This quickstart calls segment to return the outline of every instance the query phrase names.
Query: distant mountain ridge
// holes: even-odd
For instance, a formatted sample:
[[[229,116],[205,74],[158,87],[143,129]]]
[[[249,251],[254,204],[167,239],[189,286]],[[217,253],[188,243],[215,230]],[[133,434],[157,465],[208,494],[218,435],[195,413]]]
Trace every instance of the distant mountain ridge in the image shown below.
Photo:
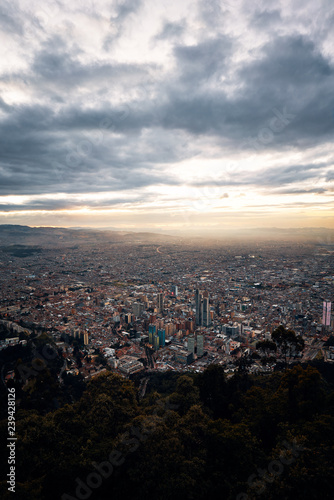
[[[109,243],[148,242],[172,242],[179,238],[175,237],[147,232],[134,232],[85,229],[60,228],[54,227],[34,227],[19,225],[7,225],[0,225],[0,246],[17,245],[38,245],[47,247],[75,245],[84,243],[87,244]]]
[[[334,243],[334,229],[326,228],[248,228],[240,229],[236,228],[228,230],[218,229],[215,234],[210,233],[200,236],[186,229],[175,231],[174,235],[144,231],[136,231],[84,228],[38,227],[4,224],[0,226],[0,247],[14,245],[39,246],[47,248],[62,247],[67,247],[75,245],[112,244],[145,244],[172,244],[176,243],[193,244],[222,244],[245,243],[261,241],[278,241],[296,243],[303,242],[332,247]]]

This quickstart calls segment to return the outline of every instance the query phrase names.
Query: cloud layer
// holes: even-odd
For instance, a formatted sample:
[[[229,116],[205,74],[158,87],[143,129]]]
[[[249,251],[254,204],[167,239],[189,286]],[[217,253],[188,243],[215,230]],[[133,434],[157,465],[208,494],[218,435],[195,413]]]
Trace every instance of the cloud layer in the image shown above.
[[[297,216],[302,224],[303,217],[314,217],[321,203],[327,204],[333,192],[333,155],[331,146],[334,132],[334,10],[331,1],[259,1],[255,2],[189,1],[158,5],[152,1],[118,0],[111,2],[100,0],[75,0],[70,5],[62,1],[34,2],[12,0],[2,2],[0,10],[1,47],[0,82],[0,209],[6,217],[12,213],[68,210],[124,207],[149,211],[162,210],[171,218],[186,207],[189,212],[197,213],[199,199],[207,212],[221,213],[221,199],[226,203],[224,213],[234,213],[238,206],[243,214],[253,199],[261,196],[264,214],[266,205],[277,206],[277,217],[282,204],[298,210],[302,203],[310,204],[312,213]]]

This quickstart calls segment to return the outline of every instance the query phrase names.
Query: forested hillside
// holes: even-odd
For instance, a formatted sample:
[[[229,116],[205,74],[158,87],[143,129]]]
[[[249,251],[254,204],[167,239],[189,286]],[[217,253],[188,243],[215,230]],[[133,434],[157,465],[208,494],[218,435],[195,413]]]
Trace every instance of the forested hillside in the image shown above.
[[[91,380],[82,392],[77,392],[70,405],[64,403],[57,409],[44,408],[37,400],[33,409],[34,394],[38,385],[40,398],[48,398],[48,385],[55,383],[47,369],[26,386],[27,397],[19,402],[17,416],[17,481],[15,498],[24,500],[89,498],[96,499],[199,499],[210,498],[246,500],[256,498],[270,500],[320,498],[330,498],[334,482],[334,392],[330,373],[321,373],[313,366],[297,366],[285,372],[256,378],[245,374],[237,374],[226,381],[223,369],[212,364],[204,373],[194,376],[168,374],[153,376],[148,385],[148,391],[144,399],[138,400],[137,381],[130,381],[112,373],[103,374]],[[1,499],[13,498],[4,480],[1,484]],[[4,418],[1,422],[1,440],[6,441],[7,422]],[[1,460],[1,471],[8,470],[7,457],[4,453]]]

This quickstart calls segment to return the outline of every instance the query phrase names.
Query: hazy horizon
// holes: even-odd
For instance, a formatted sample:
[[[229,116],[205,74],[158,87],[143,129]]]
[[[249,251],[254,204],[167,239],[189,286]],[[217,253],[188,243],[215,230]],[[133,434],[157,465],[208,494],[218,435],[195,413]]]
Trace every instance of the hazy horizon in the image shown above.
[[[0,8],[1,57],[0,62],[0,223],[36,226],[111,228],[118,230],[159,232],[202,236],[265,229],[334,228],[333,192],[334,74],[334,7],[331,1],[261,0],[251,4],[245,0],[232,2],[200,0],[158,4],[150,0],[74,0],[70,5],[62,1],[4,1]]]
[[[140,237],[138,241],[142,240],[142,236],[150,235],[147,243],[164,244],[197,241],[202,245],[219,244],[240,244],[245,245],[269,242],[298,244],[303,243],[315,245],[322,245],[330,247],[334,245],[334,230],[326,228],[280,228],[276,227],[268,228],[245,228],[223,229],[213,232],[209,229],[205,232],[198,233],[192,230],[150,230],[139,227],[134,230],[130,230],[126,228],[76,226],[78,227],[46,226],[33,226],[0,224],[0,237],[4,238],[8,245],[17,245],[21,243],[32,245],[43,245],[45,236],[50,244],[50,240],[56,242],[60,235],[65,235],[64,231],[69,231],[66,243],[80,241],[80,234],[76,235],[76,231],[86,233],[92,232],[92,237],[95,238],[97,233],[105,233],[102,241],[107,242],[110,237],[113,242],[115,235],[117,240],[122,241],[122,237],[126,235],[133,235],[132,239],[128,240],[128,243],[134,242]],[[34,232],[35,229],[55,230],[55,232]],[[26,228],[32,229],[28,233]]]

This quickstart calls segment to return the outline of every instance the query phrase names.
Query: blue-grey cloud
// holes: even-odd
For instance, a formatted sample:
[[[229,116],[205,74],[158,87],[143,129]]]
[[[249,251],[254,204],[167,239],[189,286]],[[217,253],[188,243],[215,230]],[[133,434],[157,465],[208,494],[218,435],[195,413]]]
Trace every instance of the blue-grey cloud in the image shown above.
[[[281,12],[278,8],[273,10],[265,10],[255,11],[252,18],[252,26],[267,31],[269,27],[277,26],[278,24],[282,22]]]
[[[173,22],[165,21],[161,30],[160,31],[155,37],[156,40],[165,40],[170,41],[179,37],[185,32],[186,26],[186,22],[187,21],[183,20],[180,22]]]

